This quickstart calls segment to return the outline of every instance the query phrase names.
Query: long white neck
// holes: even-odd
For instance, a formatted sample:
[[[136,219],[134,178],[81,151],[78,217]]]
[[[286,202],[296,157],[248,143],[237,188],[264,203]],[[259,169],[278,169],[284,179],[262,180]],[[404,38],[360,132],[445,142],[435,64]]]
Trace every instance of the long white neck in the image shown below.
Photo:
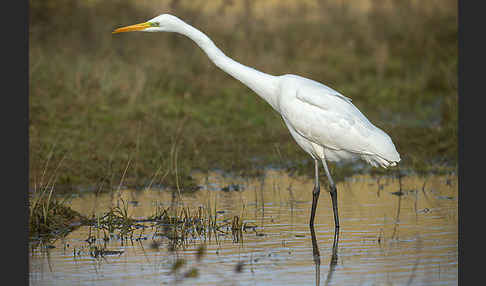
[[[248,87],[269,103],[272,107],[278,111],[277,103],[278,85],[278,77],[264,73],[250,67],[241,64],[226,56],[205,34],[193,27],[183,22],[183,25],[181,26],[175,31],[188,37],[194,41],[208,56],[213,63],[221,69],[232,76],[237,79]]]

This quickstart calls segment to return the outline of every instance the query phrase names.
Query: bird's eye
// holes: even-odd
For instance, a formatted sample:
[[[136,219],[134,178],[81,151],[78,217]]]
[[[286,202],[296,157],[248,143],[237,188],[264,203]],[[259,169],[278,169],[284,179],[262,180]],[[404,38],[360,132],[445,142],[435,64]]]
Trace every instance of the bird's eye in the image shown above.
[[[150,22],[150,25],[153,27],[159,27],[160,25],[160,23],[158,22]]]

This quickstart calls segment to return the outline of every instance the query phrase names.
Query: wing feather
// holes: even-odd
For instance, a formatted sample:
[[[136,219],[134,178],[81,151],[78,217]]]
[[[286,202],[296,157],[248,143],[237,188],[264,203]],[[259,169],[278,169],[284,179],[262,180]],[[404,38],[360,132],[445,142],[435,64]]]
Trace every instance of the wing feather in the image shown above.
[[[390,137],[379,128],[373,125],[353,104],[350,99],[342,95],[336,91],[318,82],[297,76],[290,75],[285,78],[289,80],[288,90],[294,90],[292,94],[282,97],[280,105],[280,111],[287,125],[291,125],[296,132],[307,140],[333,150],[346,151],[364,156],[372,156],[376,155],[387,160],[399,162],[400,158]]]
[[[369,137],[376,127],[354,106],[349,98],[344,96],[329,88],[328,87],[324,88],[320,86],[304,86],[297,90],[296,98],[302,102],[316,107],[326,114],[326,120],[321,121],[324,123],[335,123],[344,131],[349,131],[353,129],[364,137]]]

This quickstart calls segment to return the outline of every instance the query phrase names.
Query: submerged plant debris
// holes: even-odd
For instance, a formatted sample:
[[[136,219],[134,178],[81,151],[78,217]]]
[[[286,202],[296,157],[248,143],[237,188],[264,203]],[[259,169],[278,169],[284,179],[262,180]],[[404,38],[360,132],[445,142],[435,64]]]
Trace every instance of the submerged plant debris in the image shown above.
[[[30,202],[29,229],[29,234],[32,236],[44,237],[55,236],[63,236],[82,224],[88,221],[83,215],[73,210],[67,205],[55,198],[47,199],[49,198],[38,198],[36,199],[31,199]]]
[[[244,222],[242,218],[236,215],[231,219],[217,219],[217,211],[211,212],[210,208],[201,206],[194,210],[184,207],[173,208],[173,207],[162,208],[157,206],[155,213],[145,218],[133,218],[128,215],[128,204],[121,198],[118,206],[113,207],[101,215],[88,218],[73,210],[67,205],[54,200],[50,204],[46,216],[43,215],[41,202],[36,202],[38,210],[33,212],[30,221],[30,236],[48,236],[54,238],[64,236],[74,229],[72,221],[76,221],[75,226],[90,226],[90,232],[85,241],[90,245],[100,241],[105,242],[115,239],[123,241],[132,241],[145,240],[149,238],[153,240],[151,247],[157,249],[160,244],[156,239],[167,238],[170,242],[170,248],[183,247],[190,240],[199,240],[204,241],[213,239],[217,240],[219,236],[231,236],[235,242],[241,241],[244,232],[255,230],[256,224]],[[95,248],[88,251],[95,256],[112,255],[109,251],[102,248]],[[204,247],[198,250],[198,260],[204,255]],[[137,235],[136,230],[142,230]],[[147,234],[152,231],[152,235]]]
[[[329,199],[323,197],[317,209],[315,231],[310,231],[308,222],[314,182],[312,178],[292,176],[281,170],[266,170],[265,178],[229,178],[214,172],[206,184],[204,176],[196,176],[205,189],[195,193],[175,195],[166,190],[122,190],[118,193],[85,193],[64,203],[83,214],[90,214],[88,222],[57,240],[43,241],[31,240],[29,274],[31,284],[57,285],[55,283],[74,285],[85,282],[96,285],[114,284],[121,285],[145,284],[152,285],[205,285],[262,284],[268,285],[361,284],[365,283],[392,284],[456,285],[458,274],[457,230],[458,216],[457,210],[458,183],[456,174],[422,176],[415,175],[389,176],[358,175],[337,184],[340,191],[339,208],[342,221],[338,245],[333,242],[333,216]],[[228,193],[220,189],[230,181],[244,186],[244,191]]]
[[[30,1],[29,12],[29,233],[32,244],[30,264],[30,284],[78,284],[80,279],[104,283],[113,277],[131,285],[126,276],[145,282],[154,277],[154,285],[177,283],[186,279],[201,282],[236,282],[235,277],[249,283],[279,285],[289,282],[310,285],[319,281],[332,284],[357,284],[372,280],[380,284],[457,284],[457,127],[458,123],[457,68],[457,1],[292,1],[159,1],[155,4],[136,1],[48,1]],[[293,179],[313,175],[313,160],[297,146],[279,115],[249,89],[217,68],[191,41],[172,34],[134,33],[126,37],[112,37],[111,28],[141,19],[148,19],[168,10],[206,33],[224,53],[241,63],[273,75],[293,73],[317,80],[348,96],[370,121],[390,135],[403,159],[396,168],[375,169],[360,161],[328,165],[335,181],[342,186],[340,208],[344,227],[337,256],[330,248],[329,226],[333,222],[322,198],[318,209],[317,240],[321,246],[321,265],[315,262],[308,232],[308,204],[313,182]],[[123,189],[155,189],[172,194],[176,200],[156,205],[152,213],[138,217],[129,212],[143,204],[136,198],[115,198]],[[68,198],[90,194],[111,196],[109,208],[79,213],[70,207]],[[203,189],[220,194],[226,205],[184,204],[182,196],[197,196]],[[64,262],[80,271],[74,274],[61,271]],[[252,210],[250,215],[233,211],[241,204]],[[236,178],[259,179],[251,188]],[[436,174],[446,175],[442,181],[419,178]],[[209,182],[215,172],[226,178],[218,183]],[[274,180],[267,174],[276,170],[284,172]],[[64,239],[71,234],[79,235],[73,241]],[[205,181],[197,177],[198,172],[205,174]]]

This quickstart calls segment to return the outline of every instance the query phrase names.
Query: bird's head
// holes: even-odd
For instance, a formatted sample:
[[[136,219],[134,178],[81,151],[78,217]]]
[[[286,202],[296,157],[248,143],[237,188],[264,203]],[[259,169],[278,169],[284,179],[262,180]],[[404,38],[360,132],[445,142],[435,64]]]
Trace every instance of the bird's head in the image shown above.
[[[168,14],[162,14],[158,16],[145,22],[116,29],[112,32],[113,34],[117,33],[134,31],[153,32],[177,32],[184,22],[178,18],[172,15]]]

